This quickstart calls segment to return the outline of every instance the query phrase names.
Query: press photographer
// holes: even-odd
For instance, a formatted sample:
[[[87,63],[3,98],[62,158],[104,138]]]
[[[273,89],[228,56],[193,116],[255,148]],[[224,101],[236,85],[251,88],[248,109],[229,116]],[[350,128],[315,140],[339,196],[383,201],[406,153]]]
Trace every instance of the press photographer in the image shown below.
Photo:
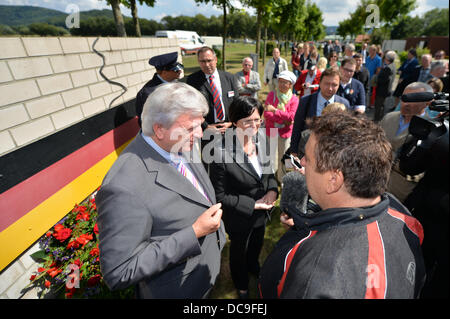
[[[441,112],[437,119],[427,119],[422,117],[414,116],[409,126],[409,135],[399,154],[399,169],[412,180],[419,175],[424,174],[417,185],[406,199],[405,204],[416,218],[421,222],[424,228],[425,238],[422,246],[427,270],[427,281],[422,292],[422,298],[448,298],[448,284],[449,280],[448,273],[449,266],[448,261],[449,195],[449,165],[448,161],[449,155],[449,130],[448,115],[449,107],[448,94],[422,93],[404,94],[401,99],[405,102],[431,102],[429,110]]]

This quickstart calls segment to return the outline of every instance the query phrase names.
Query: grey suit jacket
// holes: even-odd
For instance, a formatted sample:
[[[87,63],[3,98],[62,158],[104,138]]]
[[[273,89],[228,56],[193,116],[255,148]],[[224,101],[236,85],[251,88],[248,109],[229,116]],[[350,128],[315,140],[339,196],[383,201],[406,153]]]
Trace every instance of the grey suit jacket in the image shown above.
[[[136,284],[138,297],[143,298],[202,298],[213,285],[220,270],[221,251],[226,241],[223,224],[218,231],[197,240],[192,225],[201,214],[215,202],[214,189],[205,170],[202,163],[189,163],[191,169],[202,186],[211,202],[196,190],[194,186],[148,144],[139,133],[121,154],[107,174],[97,195],[100,258],[101,268],[106,283],[110,289],[122,289]]]
[[[237,84],[239,95],[249,95],[253,97],[254,98],[258,98],[258,92],[261,88],[261,85],[259,73],[251,70],[250,73],[249,82],[246,87],[242,87],[245,82],[245,76],[242,70],[235,74],[237,80]]]

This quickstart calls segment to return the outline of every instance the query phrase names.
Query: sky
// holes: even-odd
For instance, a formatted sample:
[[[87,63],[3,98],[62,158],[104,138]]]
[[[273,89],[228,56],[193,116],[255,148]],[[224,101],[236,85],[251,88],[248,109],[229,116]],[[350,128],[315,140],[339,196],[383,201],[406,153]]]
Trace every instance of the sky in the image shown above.
[[[138,17],[159,21],[166,16],[177,16],[182,15],[193,16],[200,13],[208,17],[212,15],[222,15],[222,10],[210,4],[198,6],[194,0],[155,0],[155,7],[141,6],[138,4]],[[38,6],[57,10],[65,12],[68,4],[75,4],[80,8],[80,12],[95,9],[111,9],[105,0],[0,0],[0,4],[5,5],[25,5]],[[357,0],[311,0],[322,10],[325,26],[337,26],[339,22],[349,17],[349,14],[354,11],[359,1]],[[411,14],[412,16],[419,15],[434,8],[448,8],[449,4],[448,0],[415,0],[418,6]],[[131,16],[130,10],[122,6],[122,13],[127,16]],[[238,1],[233,1],[237,8],[242,8]],[[254,9],[246,9],[251,14],[255,14]]]

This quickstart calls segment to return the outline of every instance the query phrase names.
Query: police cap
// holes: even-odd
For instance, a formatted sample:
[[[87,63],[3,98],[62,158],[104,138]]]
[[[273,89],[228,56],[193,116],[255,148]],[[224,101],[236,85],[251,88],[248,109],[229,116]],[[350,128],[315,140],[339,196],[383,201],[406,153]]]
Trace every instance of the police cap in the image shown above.
[[[153,66],[158,70],[169,70],[177,72],[183,70],[184,68],[182,64],[178,62],[177,61],[178,56],[178,52],[170,52],[172,53],[168,53],[152,57],[149,61],[149,64]]]

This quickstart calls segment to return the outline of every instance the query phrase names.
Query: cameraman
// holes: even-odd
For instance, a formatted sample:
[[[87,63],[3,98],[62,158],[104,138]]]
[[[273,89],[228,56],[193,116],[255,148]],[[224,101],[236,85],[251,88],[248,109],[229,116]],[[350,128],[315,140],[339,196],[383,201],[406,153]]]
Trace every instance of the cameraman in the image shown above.
[[[388,185],[388,191],[397,197],[402,203],[417,184],[415,181],[411,181],[399,168],[398,155],[400,149],[408,136],[408,127],[413,116],[425,116],[425,110],[432,100],[428,102],[407,102],[401,101],[401,106],[400,111],[387,113],[379,124],[384,130],[389,141],[392,145],[394,156],[394,161]],[[413,82],[408,85],[402,93],[406,94],[424,92],[434,93],[430,85],[420,82]]]
[[[424,176],[406,199],[404,204],[422,224],[424,229],[425,239],[422,246],[427,274],[427,280],[421,295],[424,298],[449,298],[449,267],[448,258],[449,240],[448,235],[449,223],[449,166],[448,162],[449,152],[448,114],[448,100],[446,101],[439,101],[440,107],[437,111],[447,111],[438,121],[433,122],[420,118],[414,118],[409,128],[412,138],[403,146],[399,157],[401,170],[408,175],[417,175],[424,172]],[[432,102],[430,109],[434,108]]]

